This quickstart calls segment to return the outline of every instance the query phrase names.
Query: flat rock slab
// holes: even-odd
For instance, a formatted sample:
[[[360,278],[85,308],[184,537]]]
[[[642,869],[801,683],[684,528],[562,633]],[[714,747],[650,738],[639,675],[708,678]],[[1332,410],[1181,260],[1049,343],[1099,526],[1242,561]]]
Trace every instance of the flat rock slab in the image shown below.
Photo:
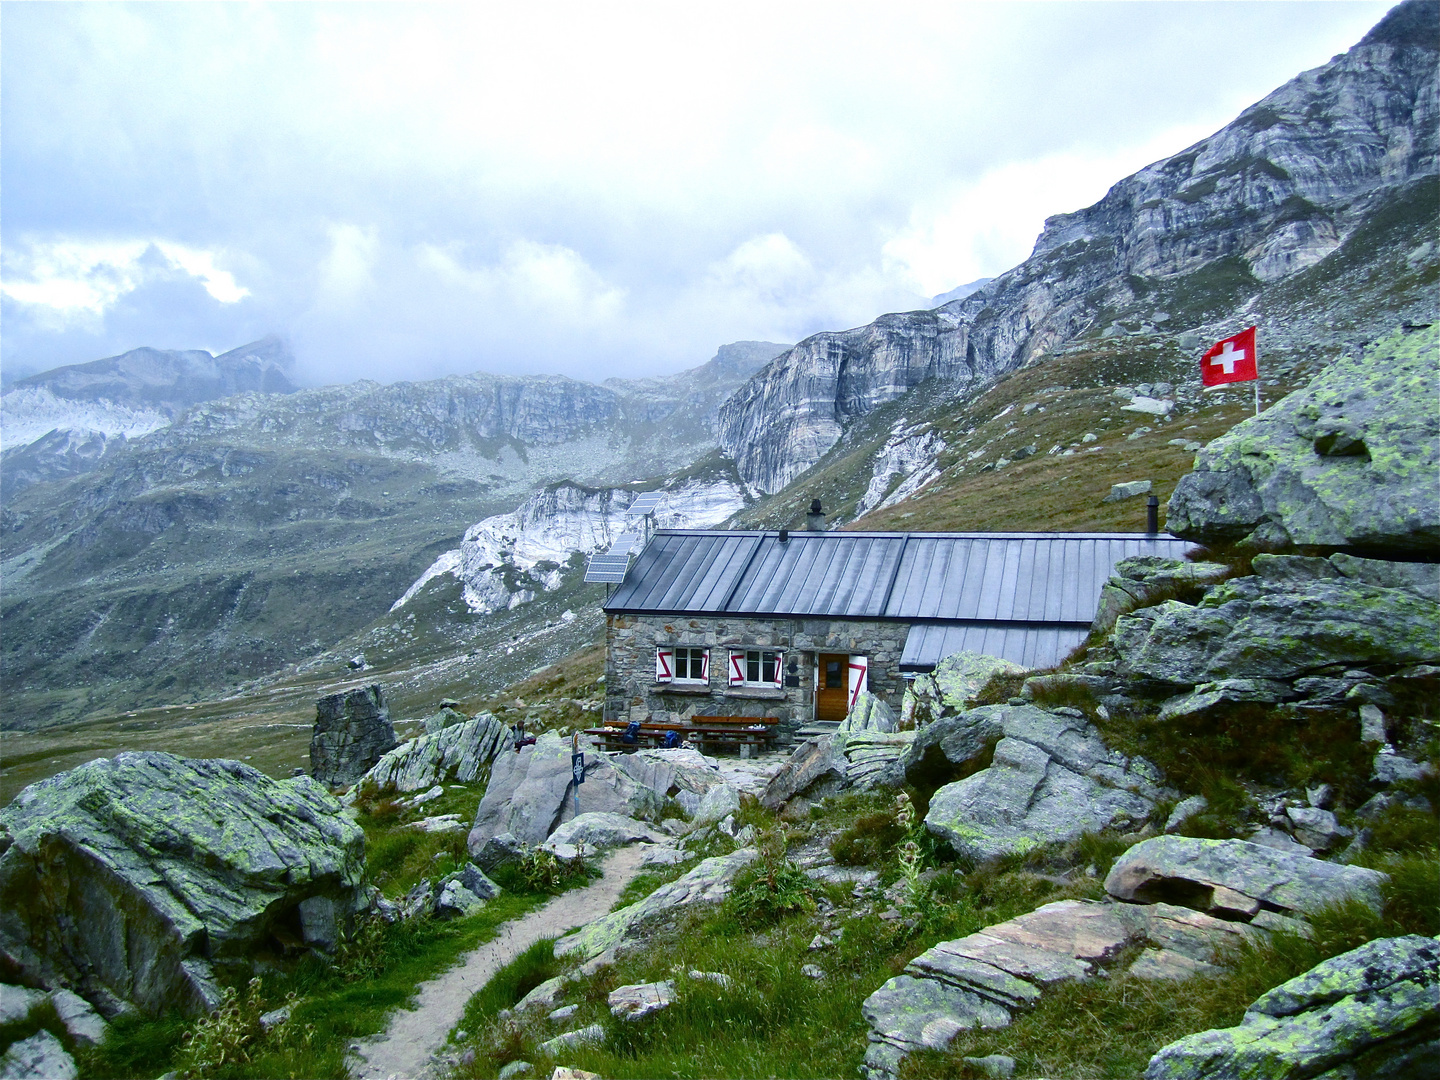
[[[1187,955],[1167,949],[1148,948],[1131,965],[1127,972],[1132,977],[1149,980],[1181,981],[1199,974],[1216,974],[1222,970],[1218,966],[1196,960]]]
[[[548,844],[578,846],[583,843],[587,851],[595,852],[636,842],[652,843],[669,840],[664,834],[635,819],[618,814],[602,812],[587,812],[579,815],[557,828],[549,837]]]
[[[675,985],[670,981],[636,984],[628,984],[617,988],[608,995],[607,1002],[612,1015],[621,1020],[637,1021],[669,1007],[675,1000]]]
[[[1115,912],[1137,937],[1141,937],[1170,952],[1187,957],[1194,962],[1208,965],[1215,957],[1216,949],[1264,935],[1247,923],[1222,919],[1185,907],[1161,902],[1148,905],[1116,905]]]
[[[593,1024],[573,1031],[564,1033],[540,1044],[539,1049],[552,1057],[579,1046],[601,1044],[604,1040],[604,1027],[598,1024]]]
[[[1116,913],[1112,905],[1074,900],[1064,900],[1045,905],[1031,913],[984,929],[985,934],[1011,942],[1089,962],[1098,962],[1108,959],[1129,943],[1133,934]]]
[[[999,1028],[1008,1026],[1012,1016],[1006,1008],[971,992],[931,979],[902,975],[891,979],[866,999],[862,1007],[862,1015],[871,1028],[871,1040],[888,1044],[904,1053],[920,1049],[946,1049],[960,1031],[978,1028]]]
[[[728,855],[708,858],[674,881],[659,887],[647,897],[591,923],[576,933],[561,938],[554,944],[556,957],[575,956],[588,960],[617,947],[627,940],[632,930],[649,917],[699,903],[718,903],[728,895],[734,876],[760,854],[753,848],[742,848]]]
[[[1438,1049],[1435,1032],[1437,981],[1440,977],[1440,944],[1430,937],[1411,936],[1373,941],[1327,961],[1261,996],[1250,1006],[1239,1026],[1197,1033],[1162,1048],[1148,1063],[1145,1080],[1208,1080],[1263,1076],[1270,1080],[1296,1080],[1313,1077],[1403,1077],[1433,1075]]]
[[[1042,987],[1073,979],[1083,979],[1091,973],[1093,966],[1072,956],[1008,940],[982,931],[957,940],[942,943],[930,949],[982,962]]]
[[[1211,840],[1165,835],[1146,840],[1126,851],[1115,863],[1105,882],[1106,891],[1118,899],[1136,901],[1180,899],[1185,906],[1202,909],[1211,907],[1214,890],[1221,887],[1282,911],[1308,913],[1331,903],[1356,898],[1379,910],[1382,902],[1380,887],[1387,877],[1379,871],[1327,862],[1306,856],[1287,853],[1240,840]]]

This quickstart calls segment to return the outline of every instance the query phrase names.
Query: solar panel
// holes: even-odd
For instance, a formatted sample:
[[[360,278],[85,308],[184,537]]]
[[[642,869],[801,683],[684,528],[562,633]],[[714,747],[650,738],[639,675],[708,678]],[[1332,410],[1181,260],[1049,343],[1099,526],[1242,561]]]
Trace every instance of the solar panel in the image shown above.
[[[610,553],[622,553],[629,554],[638,550],[643,546],[644,540],[643,534],[636,532],[626,531],[617,538],[609,549]]]
[[[623,582],[630,563],[630,555],[624,554],[603,553],[591,555],[588,562],[584,580],[588,582],[617,583]]]
[[[653,513],[667,493],[663,491],[641,493],[625,512],[627,517],[642,516]]]

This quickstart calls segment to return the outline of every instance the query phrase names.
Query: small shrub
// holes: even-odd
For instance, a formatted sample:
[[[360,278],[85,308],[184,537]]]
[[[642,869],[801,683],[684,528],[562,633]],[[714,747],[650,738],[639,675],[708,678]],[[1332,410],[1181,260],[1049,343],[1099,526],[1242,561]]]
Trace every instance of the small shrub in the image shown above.
[[[837,863],[848,866],[866,866],[882,862],[906,837],[906,830],[897,823],[894,813],[882,811],[860,816],[830,844],[830,850]]]
[[[996,672],[979,691],[974,700],[976,705],[1004,704],[1011,698],[1020,695],[1025,679],[1036,673],[1027,671],[1018,673],[1004,672]]]
[[[243,997],[230,987],[222,989],[222,1004],[211,1014],[198,1020],[183,1040],[178,1071],[182,1077],[204,1077],[225,1067],[250,1062],[255,1043],[265,1036],[258,1021],[264,1010],[261,978],[250,979],[246,993]]]
[[[814,910],[815,885],[803,872],[786,859],[770,856],[740,874],[726,903],[735,920],[743,926],[754,927],[772,924],[798,912]]]

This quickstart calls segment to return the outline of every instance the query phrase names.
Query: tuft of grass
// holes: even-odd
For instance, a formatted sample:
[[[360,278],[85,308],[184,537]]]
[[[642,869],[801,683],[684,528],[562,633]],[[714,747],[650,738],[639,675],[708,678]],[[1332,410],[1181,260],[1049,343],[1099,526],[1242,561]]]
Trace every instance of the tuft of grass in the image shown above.
[[[896,847],[906,839],[907,832],[898,822],[892,808],[889,812],[883,811],[861,815],[830,844],[830,852],[838,864],[849,866],[864,866],[880,863],[892,855]]]

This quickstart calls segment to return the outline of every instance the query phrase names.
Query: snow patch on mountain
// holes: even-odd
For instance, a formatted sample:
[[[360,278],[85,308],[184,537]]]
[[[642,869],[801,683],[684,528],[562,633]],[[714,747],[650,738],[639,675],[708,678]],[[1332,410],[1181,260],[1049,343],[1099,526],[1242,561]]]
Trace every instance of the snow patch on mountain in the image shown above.
[[[940,471],[936,463],[937,456],[947,447],[945,441],[933,432],[902,426],[895,431],[874,458],[872,478],[856,509],[857,518],[875,509],[891,506],[907,499],[939,476]],[[892,492],[891,487],[896,475],[905,478]]]
[[[169,425],[170,419],[158,411],[127,406],[107,399],[81,400],[58,397],[48,387],[20,387],[0,397],[0,446],[7,449],[30,444],[54,431],[70,432],[82,443],[89,435],[98,434],[110,439],[118,435],[132,440]]]
[[[392,612],[406,605],[434,579],[449,575],[461,582],[463,598],[470,612],[481,615],[527,603],[542,591],[558,590],[572,556],[608,549],[624,530],[626,509],[640,493],[622,488],[592,489],[564,482],[535,493],[513,512],[487,518],[468,528],[460,547],[443,553],[392,606]],[[708,528],[718,525],[745,506],[744,492],[730,480],[695,480],[665,493],[654,514],[658,528]]]

